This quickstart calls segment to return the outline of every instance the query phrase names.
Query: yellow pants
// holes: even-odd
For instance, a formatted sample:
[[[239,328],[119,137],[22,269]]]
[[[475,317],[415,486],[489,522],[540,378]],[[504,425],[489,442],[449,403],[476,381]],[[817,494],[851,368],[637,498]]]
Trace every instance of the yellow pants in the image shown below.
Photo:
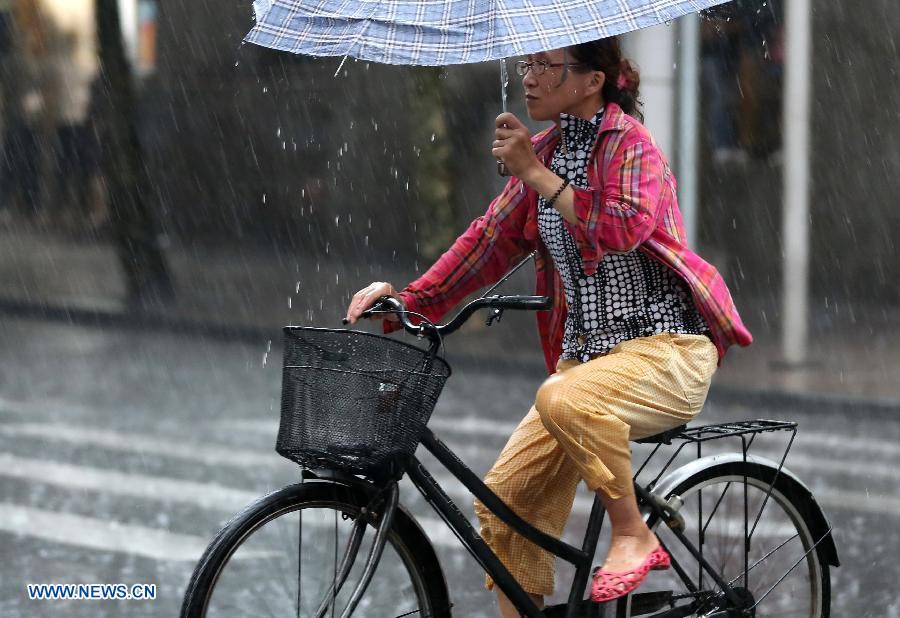
[[[583,478],[591,491],[601,490],[614,499],[633,493],[630,441],[653,435],[693,420],[703,406],[718,359],[717,350],[708,337],[665,333],[622,342],[608,353],[583,364],[575,360],[560,360],[555,373],[540,386],[533,407],[516,428],[484,482],[510,507],[535,527],[559,538],[571,511],[578,481]],[[527,593],[543,595],[553,593],[555,557],[513,531],[476,500],[475,507],[483,537]],[[490,577],[486,578],[488,589],[494,587]]]

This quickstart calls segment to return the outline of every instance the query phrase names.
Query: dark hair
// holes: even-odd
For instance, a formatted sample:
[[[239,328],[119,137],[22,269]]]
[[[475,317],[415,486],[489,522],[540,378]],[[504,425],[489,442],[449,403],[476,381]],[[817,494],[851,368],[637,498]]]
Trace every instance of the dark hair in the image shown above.
[[[605,101],[618,104],[624,112],[643,122],[642,103],[639,98],[640,75],[637,69],[631,61],[623,57],[618,37],[610,37],[568,47],[568,52],[576,62],[583,64],[591,70],[602,71],[605,75],[605,82],[602,88],[602,95]],[[580,70],[577,66],[571,70]]]

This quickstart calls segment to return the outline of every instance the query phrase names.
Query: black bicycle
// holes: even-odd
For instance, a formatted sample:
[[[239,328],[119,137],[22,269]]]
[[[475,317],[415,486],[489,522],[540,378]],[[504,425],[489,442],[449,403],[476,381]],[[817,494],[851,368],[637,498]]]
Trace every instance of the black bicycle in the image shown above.
[[[201,557],[186,591],[181,615],[185,618],[247,616],[418,616],[451,617],[453,606],[437,553],[422,526],[399,502],[398,480],[405,475],[524,616],[710,617],[828,617],[830,605],[830,567],[840,565],[829,523],[808,487],[783,465],[796,435],[796,423],[764,420],[682,427],[643,440],[650,452],[635,474],[635,490],[644,516],[672,557],[672,570],[653,575],[638,592],[601,606],[584,599],[604,516],[602,503],[595,498],[580,548],[542,533],[513,512],[426,426],[450,368],[439,354],[442,339],[459,328],[478,308],[490,309],[489,323],[507,310],[547,310],[551,302],[545,297],[492,295],[476,299],[444,326],[411,316],[397,299],[385,298],[373,310],[397,313],[406,331],[427,342],[426,349],[394,339],[351,330],[286,327],[281,418],[276,451],[302,466],[302,480],[259,499],[229,521]],[[414,453],[420,443],[469,491],[520,534],[575,566],[567,604],[538,609]],[[772,460],[749,453],[763,435],[783,437],[783,453]],[[728,452],[719,447],[729,438],[740,445]]]

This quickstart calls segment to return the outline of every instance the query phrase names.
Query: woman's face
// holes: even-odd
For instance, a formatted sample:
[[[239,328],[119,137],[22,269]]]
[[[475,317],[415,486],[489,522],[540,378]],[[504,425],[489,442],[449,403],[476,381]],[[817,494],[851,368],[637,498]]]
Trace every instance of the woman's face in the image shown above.
[[[556,120],[561,112],[586,118],[591,118],[602,103],[601,89],[604,81],[604,74],[599,71],[591,71],[583,72],[583,68],[562,48],[528,55],[526,62],[543,62],[548,65],[542,74],[538,75],[534,68],[537,64],[533,65],[523,78],[523,85],[529,117],[536,121]],[[569,65],[566,72],[565,63]]]

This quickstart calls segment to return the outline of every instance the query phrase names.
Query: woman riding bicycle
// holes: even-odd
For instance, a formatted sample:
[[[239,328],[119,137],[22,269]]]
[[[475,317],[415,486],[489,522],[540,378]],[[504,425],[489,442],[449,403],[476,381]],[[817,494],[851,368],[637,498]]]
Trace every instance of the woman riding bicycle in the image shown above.
[[[513,176],[488,209],[425,274],[398,293],[388,282],[375,282],[353,296],[347,316],[352,323],[383,295],[397,295],[410,310],[436,321],[471,292],[496,282],[516,260],[536,249],[537,293],[555,299],[552,311],[538,313],[538,327],[550,376],[538,389],[533,407],[519,424],[484,482],[523,518],[550,535],[561,536],[580,479],[598,493],[611,518],[612,536],[608,554],[592,583],[592,599],[604,603],[634,591],[652,569],[667,568],[670,559],[640,516],[633,490],[629,442],[690,422],[703,406],[714,371],[730,344],[748,345],[753,339],[742,323],[720,273],[688,249],[670,168],[646,128],[636,120],[639,76],[622,54],[616,37],[530,55],[516,67],[523,80],[528,114],[534,121],[552,121],[554,125],[532,137],[526,127],[510,112],[498,116],[492,153]],[[554,586],[554,557],[514,532],[476,501],[483,537],[539,607]],[[498,589],[501,617],[519,615]],[[386,332],[396,325],[386,320]]]

